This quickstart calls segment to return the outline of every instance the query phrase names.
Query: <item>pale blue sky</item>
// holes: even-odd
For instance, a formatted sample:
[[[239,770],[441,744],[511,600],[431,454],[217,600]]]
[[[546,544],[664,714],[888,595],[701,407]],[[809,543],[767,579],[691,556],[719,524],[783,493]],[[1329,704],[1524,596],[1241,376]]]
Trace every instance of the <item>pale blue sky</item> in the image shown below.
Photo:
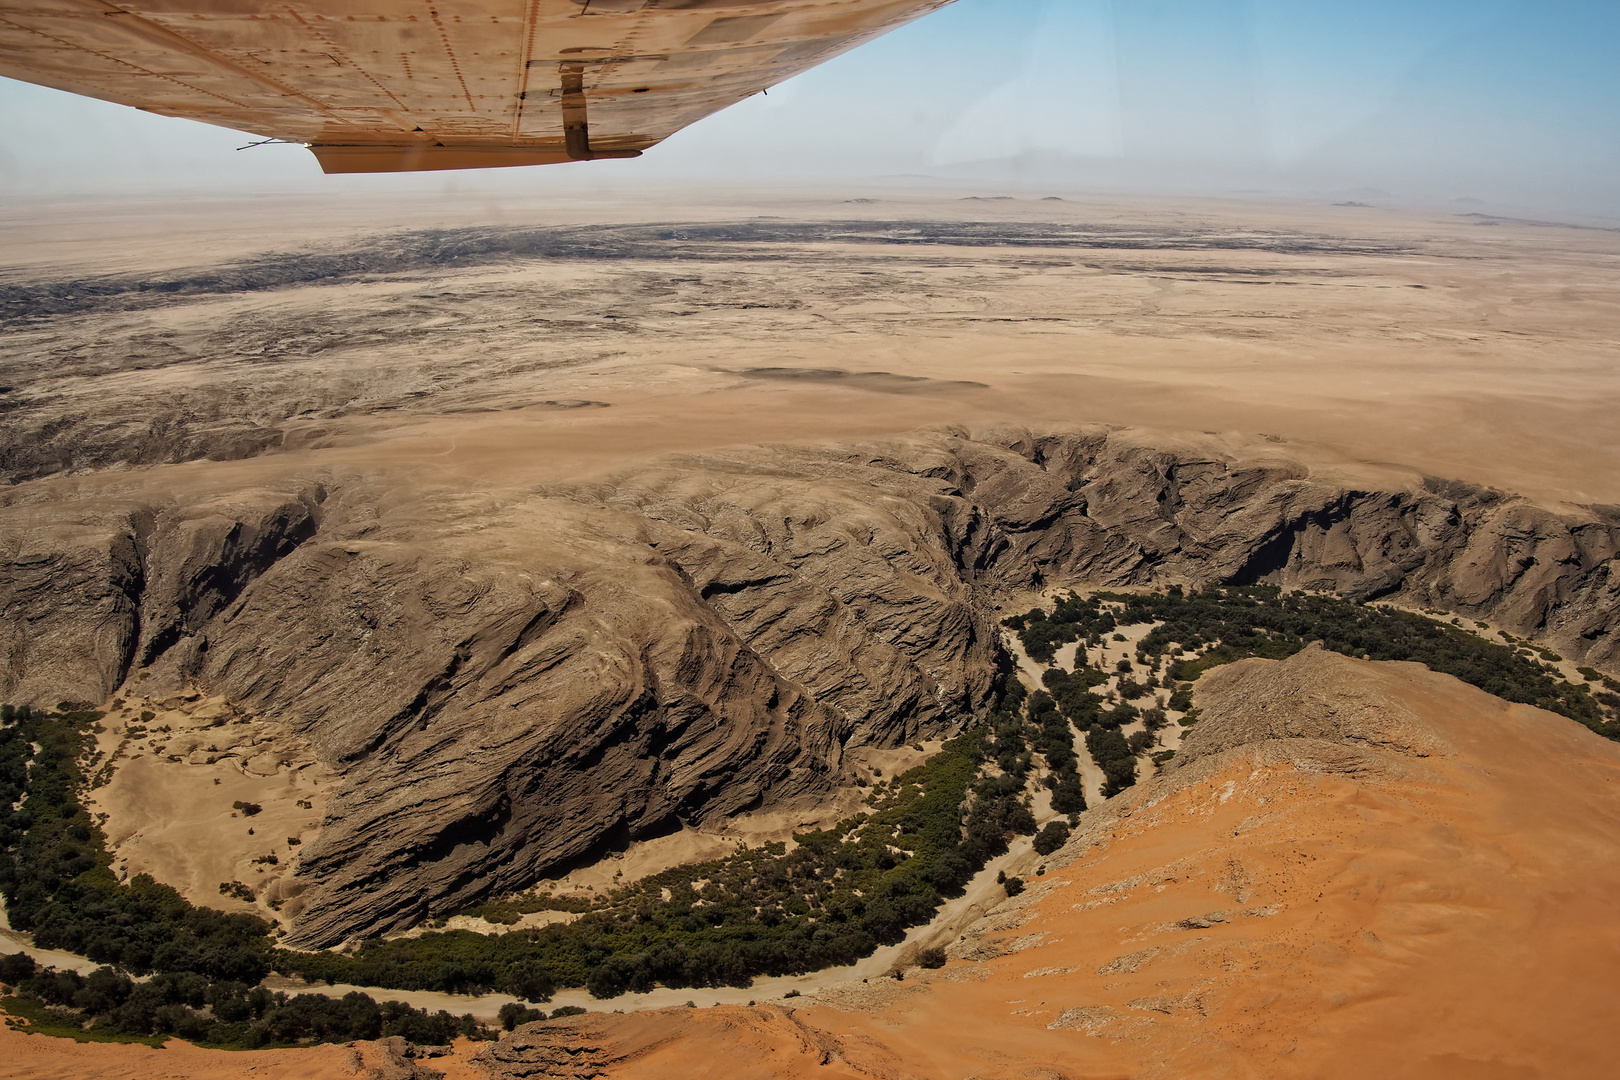
[[[1493,0],[959,0],[956,4],[683,132],[640,160],[462,174],[462,186],[576,189],[603,182],[618,188],[719,175],[774,184],[796,178],[831,181],[907,175],[1058,190],[1271,191],[1290,194],[1389,193],[1399,202],[1440,204],[1460,197],[1549,212],[1620,217],[1620,3]],[[440,185],[444,177],[322,178],[308,152],[290,146],[234,151],[247,137],[0,79],[0,190],[6,193],[389,188]]]

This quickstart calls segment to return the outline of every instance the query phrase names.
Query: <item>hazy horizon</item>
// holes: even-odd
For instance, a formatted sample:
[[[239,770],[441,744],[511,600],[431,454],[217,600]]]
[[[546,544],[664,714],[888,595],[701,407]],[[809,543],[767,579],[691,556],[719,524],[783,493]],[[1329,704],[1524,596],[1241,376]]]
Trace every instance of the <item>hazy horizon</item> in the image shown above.
[[[1592,3],[1285,4],[1277,0],[1114,2],[1106,0],[962,0],[680,133],[636,161],[402,176],[324,177],[309,152],[292,145],[235,150],[253,137],[7,80],[0,89],[0,191],[9,196],[394,191],[623,192],[706,182],[884,185],[897,179],[1007,190],[1280,196],[1620,218],[1620,76],[1610,58],[1620,44],[1620,11]]]

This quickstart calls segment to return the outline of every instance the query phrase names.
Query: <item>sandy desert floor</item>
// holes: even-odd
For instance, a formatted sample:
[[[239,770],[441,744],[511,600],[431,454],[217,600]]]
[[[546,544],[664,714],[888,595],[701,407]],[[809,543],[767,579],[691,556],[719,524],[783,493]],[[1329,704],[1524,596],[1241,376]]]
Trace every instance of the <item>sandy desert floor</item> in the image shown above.
[[[1612,438],[1620,300],[1612,279],[1620,233],[1456,215],[1408,215],[1366,208],[914,198],[854,204],[831,201],[638,206],[639,221],[606,220],[604,207],[445,208],[205,206],[183,219],[116,208],[13,208],[3,218],[7,405],[72,449],[75,467],[182,459],[227,428],[250,450],[273,444],[305,448],[227,470],[156,470],[118,483],[238,482],[313,466],[387,471],[412,491],[521,486],[631,465],[652,455],[763,441],[846,441],[936,424],[1098,422],[1286,441],[1297,455],[1494,484],[1548,501],[1620,502],[1620,448]],[[30,432],[15,430],[6,465],[13,476],[29,476]],[[78,313],[44,323],[27,315],[48,310]]]

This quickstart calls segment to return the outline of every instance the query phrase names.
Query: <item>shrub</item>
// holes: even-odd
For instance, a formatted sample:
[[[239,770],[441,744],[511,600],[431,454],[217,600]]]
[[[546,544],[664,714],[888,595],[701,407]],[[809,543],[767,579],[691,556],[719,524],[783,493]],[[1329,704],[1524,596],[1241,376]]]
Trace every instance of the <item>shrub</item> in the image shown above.
[[[1136,778],[1135,763],[1132,758],[1122,760],[1111,760],[1102,766],[1106,778],[1101,792],[1104,798],[1109,798],[1134,785]]]
[[[1148,695],[1152,688],[1148,685],[1133,678],[1121,678],[1118,683],[1118,692],[1121,698],[1127,701],[1137,700]]]
[[[35,975],[38,966],[31,956],[22,952],[0,956],[0,983],[12,986],[17,986]]]
[[[517,1026],[535,1021],[547,1019],[546,1013],[542,1010],[533,1010],[517,1003],[507,1003],[501,1007],[498,1013],[498,1018],[502,1029],[509,1032],[514,1030]]]
[[[555,991],[555,986],[551,978],[539,964],[531,961],[512,964],[508,970],[505,992],[533,1003],[543,1003],[550,1000]]]
[[[1070,834],[1069,826],[1065,822],[1054,820],[1046,825],[1034,839],[1034,850],[1041,855],[1048,855],[1058,850],[1068,841]]]
[[[1085,811],[1086,805],[1082,779],[1075,770],[1059,774],[1058,784],[1053,788],[1052,805],[1054,811],[1064,814],[1075,814]]]
[[[917,964],[923,968],[932,969],[942,968],[947,962],[947,957],[944,949],[940,947],[930,947],[920,951],[917,956]]]

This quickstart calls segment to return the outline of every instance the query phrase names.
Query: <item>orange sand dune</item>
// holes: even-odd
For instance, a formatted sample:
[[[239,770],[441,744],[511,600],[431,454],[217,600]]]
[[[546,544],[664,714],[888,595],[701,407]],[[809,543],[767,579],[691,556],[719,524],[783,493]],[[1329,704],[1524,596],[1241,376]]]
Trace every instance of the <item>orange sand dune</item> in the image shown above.
[[[1024,895],[999,907],[953,948],[945,969],[829,989],[809,1008],[674,1010],[534,1025],[493,1050],[496,1074],[637,1077],[1288,1077],[1536,1078],[1614,1077],[1620,1042],[1612,1005],[1620,986],[1620,926],[1612,912],[1620,887],[1620,750],[1561,717],[1506,703],[1416,665],[1366,663],[1312,650],[1282,664],[1251,660],[1213,676],[1202,694],[1209,713],[1182,755],[1196,760],[1089,813],[1080,833]],[[573,1063],[551,1073],[527,1071],[549,1057]]]
[[[319,1046],[305,1049],[240,1052],[204,1050],[173,1039],[160,1050],[138,1045],[74,1042],[66,1039],[25,1034],[10,1028],[0,1028],[0,1077],[33,1080],[241,1080],[329,1080],[368,1077],[409,1080],[410,1066],[377,1042]],[[427,1060],[423,1064],[444,1073],[447,1080],[474,1080],[485,1074],[467,1060],[482,1044],[458,1042],[454,1055]]]

